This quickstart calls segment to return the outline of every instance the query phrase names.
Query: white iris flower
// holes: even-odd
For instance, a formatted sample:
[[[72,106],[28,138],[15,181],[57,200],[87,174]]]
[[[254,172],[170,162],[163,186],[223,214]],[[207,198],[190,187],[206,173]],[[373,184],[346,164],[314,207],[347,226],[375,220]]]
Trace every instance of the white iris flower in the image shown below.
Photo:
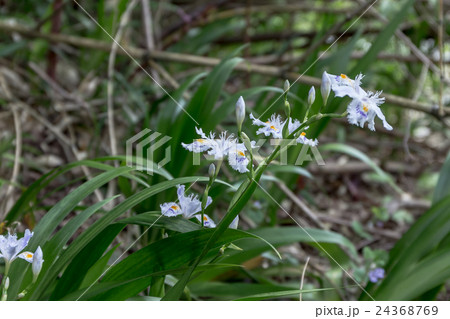
[[[317,139],[311,140],[313,139],[307,139],[305,131],[310,127],[306,127],[305,126],[304,131],[301,132],[299,136],[296,140],[297,143],[308,145],[312,147],[316,147],[318,145],[318,141]]]
[[[210,133],[209,137],[204,133],[202,129],[196,128],[196,132],[202,137],[197,139],[191,144],[186,144],[182,143],[183,147],[190,151],[198,153],[208,151],[208,154],[214,156],[215,160],[220,160],[224,158],[228,153],[231,148],[235,145],[237,141],[232,134],[227,137],[226,132],[222,132],[219,138],[215,140],[215,133]]]
[[[231,167],[235,170],[241,173],[245,173],[249,171],[247,167],[248,167],[249,161],[245,154],[246,149],[243,143],[236,143],[233,148],[229,150],[228,157],[228,162]],[[252,147],[254,147],[254,142],[252,142]]]
[[[224,158],[228,155],[230,151],[236,148],[237,143],[237,139],[236,138],[235,139],[233,134],[229,134],[228,138],[226,132],[222,132],[219,137],[219,138],[214,140],[214,144],[213,142],[210,149],[207,154],[214,156],[215,160],[219,160]]]
[[[282,134],[286,121],[282,121],[281,116],[273,114],[268,122],[263,122],[250,114],[252,120],[254,125],[263,126],[263,127],[257,130],[256,134],[264,134],[266,137],[271,135],[275,138],[282,139]],[[304,144],[312,146],[317,146],[318,142],[317,139],[313,140],[307,138],[305,131],[310,127],[305,127],[297,139],[296,138],[297,143]],[[290,119],[288,126],[289,135],[301,126],[300,121]]]
[[[379,106],[379,105],[383,104],[385,99],[378,96],[382,93],[380,92],[373,93],[369,91],[367,92],[360,87],[363,76],[362,74],[358,75],[354,81],[344,74],[339,75],[329,75],[332,83],[332,89],[337,97],[349,96],[352,100],[347,109],[348,113],[348,120],[350,124],[358,125],[362,128],[367,121],[369,129],[375,131],[375,125],[374,121],[376,115],[382,120],[384,128],[388,130],[392,130],[392,126],[388,124]]]
[[[216,224],[214,222],[208,215],[204,214],[203,217],[203,225],[208,228],[215,228],[216,226]],[[200,214],[194,216],[201,222],[201,218],[202,218]]]
[[[185,218],[188,219],[195,217],[201,222],[201,202],[196,195],[191,194],[185,197],[185,185],[177,185],[178,204],[174,202],[170,202],[160,205],[162,215],[170,217],[181,215]],[[216,225],[212,219],[208,215],[204,214],[203,221],[205,227],[212,228],[216,227]],[[205,208],[209,206],[212,202],[212,198],[208,196]]]
[[[252,113],[251,112],[250,117],[253,121],[253,125],[262,126],[262,127],[257,130],[256,134],[265,134],[263,135],[268,136],[272,135],[273,138],[279,138],[279,139],[283,138],[282,134],[284,125],[285,125],[285,121],[282,121],[281,116],[279,115],[272,114],[271,118],[268,121],[264,122],[254,117]]]
[[[214,137],[215,137],[213,133],[212,132],[208,138],[201,128],[200,129],[196,127],[196,131],[201,137],[201,138],[194,140],[194,142],[190,144],[186,144],[182,143],[182,146],[188,150],[192,152],[198,153],[203,152],[210,149],[214,143]]]
[[[33,260],[33,253],[29,252],[22,252],[27,245],[33,234],[30,230],[27,229],[24,234],[23,238],[18,239],[16,234],[11,235],[11,234],[5,235],[7,236],[0,235],[0,258],[4,259],[7,270],[11,264],[16,258],[20,258],[25,260],[31,263]]]
[[[215,222],[209,216],[205,214],[204,213],[203,219],[203,223],[205,227],[210,228],[215,228],[216,226]],[[239,216],[235,216],[237,217],[230,223],[229,228],[233,229],[237,229],[238,224],[239,220]],[[201,216],[202,215],[198,214],[194,216],[201,222]]]
[[[201,222],[202,217],[200,213],[201,211],[201,202],[197,196],[192,195],[185,196],[185,185],[177,185],[178,203],[172,202],[165,203],[160,205],[162,215],[169,217],[173,217],[175,216],[182,215],[184,218],[189,219],[194,217]],[[42,251],[40,251],[40,257],[37,259],[39,247],[35,254],[35,260],[32,259],[33,263],[33,274],[35,274],[35,267],[37,271],[39,266],[39,271],[42,266]],[[205,214],[203,214],[203,225],[208,228],[215,228],[216,224],[212,218]],[[230,228],[236,229],[239,221],[238,215],[232,222],[229,227]],[[212,202],[212,198],[208,196],[205,208],[209,206]],[[36,272],[37,273],[36,278],[39,273],[40,272]]]
[[[185,185],[177,185],[178,203],[172,202],[165,203],[160,205],[162,215],[169,217],[172,217],[180,215],[187,219],[191,218],[197,213],[201,212],[201,202],[196,194],[195,196],[192,194],[185,197]],[[206,208],[210,205],[212,201],[211,197],[208,196],[206,204]]]
[[[218,139],[215,139],[214,133],[212,133],[208,136],[200,129],[196,128],[196,132],[200,135],[201,138],[195,140],[193,143],[189,144],[182,143],[182,146],[187,150],[198,153],[207,151],[207,154],[213,156],[215,160],[222,160],[228,156],[229,163],[232,168],[241,173],[248,172],[247,165],[250,163],[246,156],[246,149],[243,143],[239,143],[232,133],[228,137],[226,132],[221,133]],[[253,140],[251,144],[253,148],[255,144]]]

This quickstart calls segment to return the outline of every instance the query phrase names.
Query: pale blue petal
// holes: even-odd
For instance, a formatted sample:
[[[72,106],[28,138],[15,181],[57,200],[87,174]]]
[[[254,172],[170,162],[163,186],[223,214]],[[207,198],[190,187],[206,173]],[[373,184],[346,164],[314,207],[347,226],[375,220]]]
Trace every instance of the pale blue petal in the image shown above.
[[[23,252],[16,257],[26,260],[27,262],[31,263],[33,262],[33,258],[34,254],[30,252],[27,251]]]
[[[39,246],[36,250],[33,257],[32,266],[32,271],[35,278],[39,275],[40,271],[41,271],[44,260],[43,257],[43,253],[41,247]]]
[[[203,225],[208,228],[215,228],[216,226],[215,222],[207,215],[205,213],[203,216]],[[195,216],[199,221],[201,224],[201,215],[199,214],[195,215]]]
[[[167,217],[172,217],[183,214],[182,213],[182,209],[179,206],[179,205],[174,202],[169,202],[160,205],[162,215],[163,215]]]

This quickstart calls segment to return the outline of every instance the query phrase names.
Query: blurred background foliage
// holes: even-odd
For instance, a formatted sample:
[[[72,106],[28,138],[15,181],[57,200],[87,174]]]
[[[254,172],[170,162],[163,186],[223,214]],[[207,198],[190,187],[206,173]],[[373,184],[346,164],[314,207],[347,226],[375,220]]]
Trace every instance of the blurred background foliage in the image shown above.
[[[207,176],[208,161],[203,158],[200,165],[192,165],[192,155],[180,146],[196,137],[194,128],[237,133],[233,109],[239,95],[245,97],[247,112],[267,118],[273,113],[283,113],[282,85],[287,78],[292,85],[289,95],[294,118],[303,118],[310,85],[319,86],[322,72],[350,75],[365,74],[364,87],[384,91],[387,100],[382,109],[394,130],[389,132],[377,126],[375,132],[348,125],[345,120],[321,121],[309,127],[308,134],[319,139],[319,150],[327,165],[319,166],[312,160],[297,163],[301,148],[289,150],[287,166],[273,165],[262,178],[262,184],[274,200],[259,188],[242,212],[240,228],[259,236],[278,248],[284,259],[279,260],[267,244],[243,234],[227,233],[223,240],[235,240],[240,250],[227,249],[219,263],[205,263],[185,290],[184,299],[298,299],[300,279],[307,259],[304,300],[370,299],[352,279],[365,286],[369,269],[386,266],[386,279],[379,285],[368,284],[366,290],[379,299],[448,299],[448,289],[445,284],[449,276],[449,161],[443,166],[450,144],[450,96],[449,81],[450,45],[448,41],[450,2],[435,0],[372,1],[354,0],[286,1],[168,1],[106,0],[92,1],[48,0],[0,1],[0,219],[0,234],[7,229],[35,228],[47,231],[44,247],[55,249],[54,255],[46,260],[45,277],[29,299],[77,299],[83,288],[96,284],[85,299],[120,299],[151,300],[163,297],[166,288],[173,286],[190,259],[175,249],[167,253],[178,260],[161,259],[159,267],[151,263],[166,233],[175,236],[174,247],[197,250],[189,245],[195,240],[205,244],[205,234],[190,234],[197,225],[162,220],[140,237],[155,220],[161,203],[174,200],[176,182],[193,183],[193,176]],[[126,141],[146,127],[169,137],[171,161],[153,174],[124,170]],[[206,212],[217,221],[223,217],[235,190],[246,179],[225,167],[210,194],[215,200]],[[126,282],[117,282],[119,275],[139,263],[133,252],[153,265],[129,275]],[[119,255],[124,261],[98,284],[96,278]],[[350,100],[337,99],[328,104],[326,112],[343,111]],[[56,247],[58,232],[75,219],[62,245]],[[258,138],[248,118],[243,128],[252,140]],[[50,209],[56,214],[51,225],[39,223]],[[167,156],[163,147],[152,154],[155,163]],[[82,197],[70,196],[98,177],[98,184],[87,185]],[[316,244],[297,227],[297,223],[310,230]],[[81,279],[73,275],[86,260]],[[312,112],[317,112],[322,102],[319,93]],[[201,180],[191,190],[202,193]],[[55,259],[56,251],[64,252],[65,259]],[[26,279],[13,288],[17,291],[26,284]],[[266,143],[261,150],[264,155],[271,146]],[[104,234],[97,251],[92,249]],[[120,223],[114,223],[119,218],[128,217]],[[127,250],[137,237],[139,241]]]

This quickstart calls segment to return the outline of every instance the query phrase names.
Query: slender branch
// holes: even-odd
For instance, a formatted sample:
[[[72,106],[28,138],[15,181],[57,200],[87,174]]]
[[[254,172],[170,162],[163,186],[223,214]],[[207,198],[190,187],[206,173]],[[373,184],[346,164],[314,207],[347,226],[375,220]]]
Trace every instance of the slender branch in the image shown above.
[[[117,155],[117,145],[115,133],[114,114],[113,96],[114,86],[114,68],[117,52],[119,47],[118,43],[121,41],[126,25],[127,25],[132,11],[137,4],[138,0],[132,0],[127,7],[125,12],[122,14],[117,32],[116,33],[115,40],[112,44],[108,62],[108,72],[107,95],[108,124],[110,140],[111,155]]]
[[[253,5],[248,8],[244,6],[221,11],[216,10],[204,10],[200,13],[192,13],[189,21],[185,22],[181,21],[181,25],[176,26],[168,31],[163,35],[162,39],[164,39],[164,47],[168,47],[183,36],[188,31],[187,27],[191,28],[203,26],[214,22],[241,16],[257,14],[258,15],[263,14],[270,15],[288,13],[292,13],[300,11],[312,11],[318,13],[343,14],[348,13],[351,7],[345,8],[330,8],[326,6],[315,6],[305,3],[288,4],[284,3],[280,5]],[[222,5],[223,0],[216,4],[217,8]],[[211,3],[209,7],[213,7]],[[210,11],[211,11],[211,14],[207,15]]]
[[[53,42],[60,42],[75,46],[89,48],[109,52],[112,46],[109,42],[86,38],[59,34],[51,34],[41,33],[19,25],[0,21],[0,30],[11,33],[18,33],[28,37],[44,39]],[[139,58],[149,57],[156,60],[191,64],[214,67],[222,61],[220,59],[179,53],[154,50],[149,51],[144,49],[131,46],[122,46],[132,57]],[[285,72],[278,67],[262,65],[252,64],[246,61],[243,61],[235,67],[235,71],[246,72],[250,72],[287,79],[308,85],[320,86],[321,82],[319,78],[303,75],[293,72]],[[438,113],[438,108],[427,103],[417,102],[407,98],[388,94],[383,94],[387,102],[394,105],[427,113],[441,119]],[[450,108],[444,106],[444,116],[450,116]],[[126,54],[121,49],[117,54]]]
[[[144,30],[147,48],[150,50],[155,48],[154,38],[153,37],[153,29],[152,18],[151,9],[149,3],[150,0],[142,0],[142,10],[144,26]]]
[[[285,54],[280,57],[279,55],[275,54],[267,54],[265,55],[252,56],[247,59],[250,63],[261,64],[272,64],[276,62],[286,63],[294,58],[298,57],[298,54],[293,57],[289,54]],[[396,61],[406,63],[414,63],[421,62],[416,56],[412,55],[403,55],[387,53],[382,52],[377,55],[377,60]],[[363,58],[364,54],[363,52],[353,52],[350,57],[352,59],[359,59]],[[326,54],[320,55],[319,60],[325,60],[330,58],[330,54],[324,53]],[[450,59],[446,59],[442,62],[445,64],[450,64]],[[431,60],[434,62],[439,62],[439,60]]]
[[[396,61],[410,63],[414,63],[421,62],[421,61],[417,56],[413,55],[404,55],[380,52],[377,56],[377,59],[381,60]],[[360,59],[366,54],[363,52],[355,52],[351,54],[351,58],[354,59]],[[448,59],[443,62],[446,64],[450,64],[450,59]],[[324,59],[329,58],[329,56],[325,55],[321,58]],[[435,62],[439,62],[438,60],[430,59],[430,61]]]
[[[155,44],[155,40],[153,24],[154,24],[150,4],[150,0],[142,0],[142,6],[143,18],[144,30],[146,41],[146,47],[148,51],[155,50],[156,46]],[[160,76],[165,79],[172,88],[177,89],[180,87],[179,83],[167,72],[165,68],[150,58],[148,62],[152,70],[150,71],[152,76],[156,82],[160,82]],[[191,98],[187,92],[183,92],[183,97],[188,100]],[[139,68],[136,70],[139,71]]]
[[[151,8],[149,4],[150,0],[142,0],[142,17],[143,21],[146,46],[147,50],[153,50],[157,47],[155,47],[153,27],[153,21],[152,17]],[[165,70],[160,70],[162,67],[155,65],[154,61],[150,59],[149,64],[155,69],[150,71],[152,76],[156,82],[161,82],[158,74],[159,71],[165,72]],[[173,81],[171,84],[173,87]]]
[[[284,30],[280,32],[269,32],[251,35],[248,39],[252,42],[276,41],[280,41],[303,38],[311,40],[317,36],[317,31],[298,31]],[[231,44],[242,43],[242,36],[234,35],[220,38],[216,40],[215,39],[215,43],[222,44]],[[381,32],[380,28],[367,28],[361,33],[366,34],[377,34]],[[358,32],[355,30],[349,30],[340,38],[346,38],[354,36]],[[414,26],[410,23],[406,23],[398,27],[403,30],[410,29]]]
[[[284,4],[264,5],[258,5],[250,7],[250,13],[258,13],[256,14],[264,13],[272,15],[279,13],[291,13],[297,11],[313,11],[319,13],[344,14],[347,13],[351,10],[351,7],[343,8],[330,8],[326,6],[313,6],[307,3],[296,3],[288,4],[282,3]],[[209,16],[204,23],[210,23],[214,21],[230,18],[246,14],[247,10],[245,7],[237,7],[232,9],[214,13]]]
[[[172,77],[168,71],[164,69],[161,65],[155,62],[154,60],[150,59],[149,61],[149,65],[156,71],[152,76],[156,79],[154,80],[158,81],[157,75],[160,74],[173,89],[178,89],[180,86],[178,82]],[[182,95],[185,96],[185,94]]]

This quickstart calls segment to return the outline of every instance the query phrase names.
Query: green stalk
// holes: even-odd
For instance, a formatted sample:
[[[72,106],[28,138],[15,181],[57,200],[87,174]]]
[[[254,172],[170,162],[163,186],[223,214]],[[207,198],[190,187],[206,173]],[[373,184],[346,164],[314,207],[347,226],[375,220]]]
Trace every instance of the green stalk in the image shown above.
[[[9,271],[10,265],[11,264],[7,261],[6,260],[5,267],[5,272],[3,276],[1,285],[2,289],[0,290],[2,291],[1,296],[1,301],[6,301],[7,299],[7,290],[5,286]]]
[[[223,162],[223,159],[217,160],[215,172],[213,177],[211,176],[210,175],[210,179],[205,189],[205,191],[203,195],[201,206],[201,227],[204,228],[204,212],[206,208],[207,199],[208,197],[209,191],[212,185],[217,177],[219,171]]]
[[[214,177],[214,181],[216,179],[220,170],[222,163],[223,163],[223,159],[221,159],[217,161],[216,169]]]
[[[204,213],[206,206],[206,204],[209,192],[209,183],[206,187],[205,191],[203,195],[201,206],[201,228],[204,228]]]

